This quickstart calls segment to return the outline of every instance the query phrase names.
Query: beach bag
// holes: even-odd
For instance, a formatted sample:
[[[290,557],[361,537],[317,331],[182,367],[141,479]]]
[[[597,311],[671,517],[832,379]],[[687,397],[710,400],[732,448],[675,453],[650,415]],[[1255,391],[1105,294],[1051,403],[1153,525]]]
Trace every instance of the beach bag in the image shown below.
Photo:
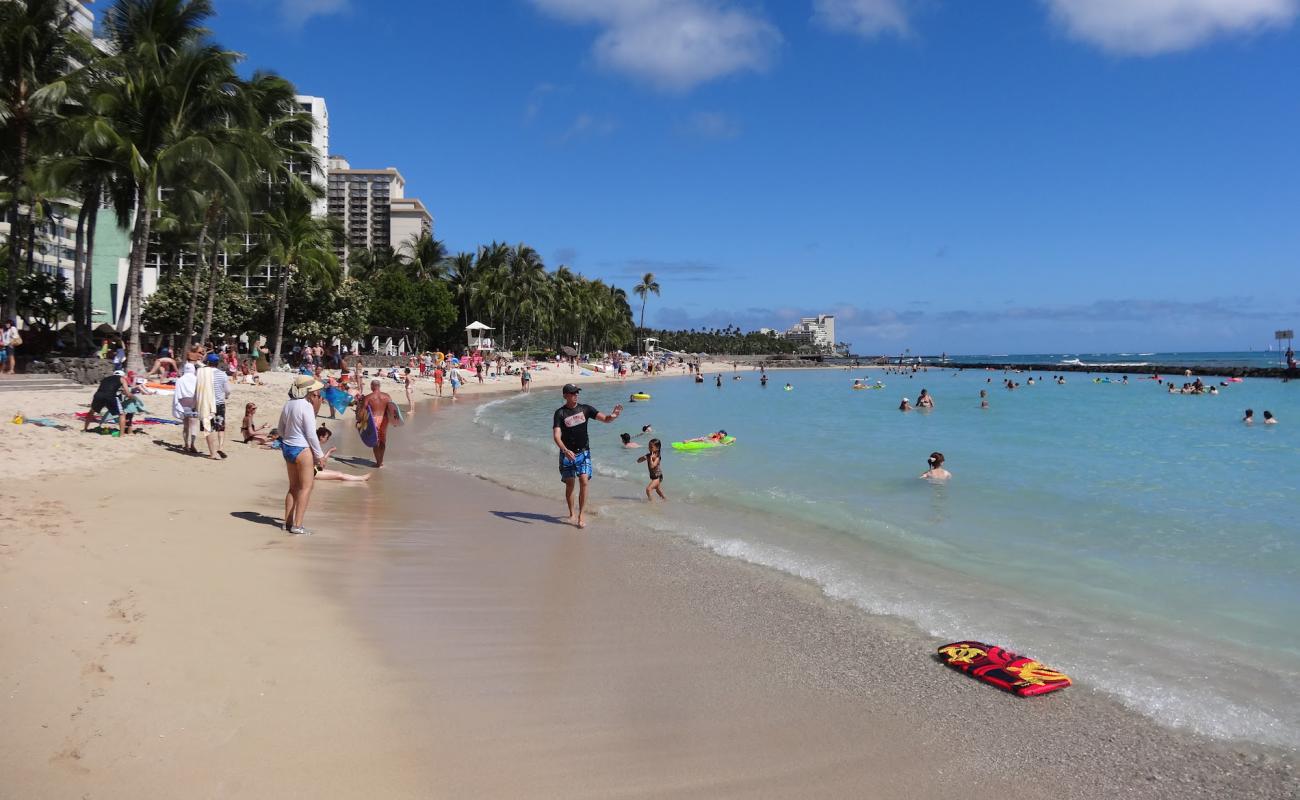
[[[11,347],[17,347],[23,345],[23,340],[20,334],[15,330],[13,335],[11,339]]]
[[[377,446],[379,441],[379,431],[374,418],[373,412],[368,406],[364,419],[358,420],[357,425],[358,432],[362,442],[366,447],[373,448]]]

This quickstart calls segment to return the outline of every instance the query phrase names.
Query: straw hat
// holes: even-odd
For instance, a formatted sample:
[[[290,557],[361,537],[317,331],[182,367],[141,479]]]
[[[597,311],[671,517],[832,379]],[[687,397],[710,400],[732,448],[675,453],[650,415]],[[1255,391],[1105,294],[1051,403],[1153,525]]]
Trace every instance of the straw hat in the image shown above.
[[[324,387],[322,383],[314,377],[309,375],[300,375],[294,382],[288,396],[292,399],[303,399],[310,393],[314,391],[318,391]]]

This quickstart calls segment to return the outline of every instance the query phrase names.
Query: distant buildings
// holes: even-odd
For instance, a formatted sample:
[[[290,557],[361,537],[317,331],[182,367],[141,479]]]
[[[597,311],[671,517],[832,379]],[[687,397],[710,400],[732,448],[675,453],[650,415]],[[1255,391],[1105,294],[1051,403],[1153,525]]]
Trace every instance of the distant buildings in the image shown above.
[[[819,316],[801,318],[800,322],[788,329],[781,337],[801,345],[807,345],[825,352],[833,351],[836,345],[835,330],[835,317],[831,315],[817,315]]]

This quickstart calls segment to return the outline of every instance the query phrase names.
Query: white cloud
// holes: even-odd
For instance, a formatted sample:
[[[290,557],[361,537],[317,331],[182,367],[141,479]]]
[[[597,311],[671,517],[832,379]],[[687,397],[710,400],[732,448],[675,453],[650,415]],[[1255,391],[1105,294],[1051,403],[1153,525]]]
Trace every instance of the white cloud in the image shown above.
[[[684,135],[713,140],[724,140],[737,138],[741,133],[741,127],[738,121],[723,112],[702,111],[694,113],[678,126],[678,131]]]
[[[606,136],[611,134],[618,128],[617,123],[614,119],[600,117],[587,112],[579,113],[570,125],[557,139],[558,143],[565,144],[577,139],[593,136]]]
[[[723,0],[531,0],[539,9],[570,22],[596,25],[601,29],[593,46],[594,57],[602,66],[649,81],[660,88],[684,91],[703,83],[737,73],[766,70],[782,40],[779,30],[766,19]]]
[[[813,0],[813,21],[830,30],[848,32],[868,39],[891,33],[903,36],[909,32],[908,18],[902,0]]]
[[[350,0],[280,0],[280,14],[285,23],[292,27],[300,27],[313,17],[330,15],[350,10]]]
[[[1055,19],[1075,38],[1121,54],[1150,55],[1191,48],[1219,35],[1251,33],[1269,27],[1283,27],[1290,24],[1300,12],[1300,0],[1042,0],[1049,6]]]

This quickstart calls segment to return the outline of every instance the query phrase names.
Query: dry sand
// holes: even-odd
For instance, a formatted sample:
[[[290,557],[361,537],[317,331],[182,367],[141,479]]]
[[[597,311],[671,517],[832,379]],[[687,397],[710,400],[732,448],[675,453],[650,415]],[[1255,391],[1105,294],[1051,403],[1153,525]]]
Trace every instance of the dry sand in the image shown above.
[[[553,521],[559,498],[536,498],[462,475],[439,472],[433,481],[404,480],[401,439],[391,451],[394,464],[365,485],[317,485],[308,522],[316,536],[288,537],[278,530],[284,481],[279,454],[231,444],[226,463],[178,455],[142,436],[130,441],[2,424],[0,452],[8,465],[40,466],[55,443],[69,448],[77,472],[51,470],[2,485],[5,523],[0,537],[0,794],[6,798],[277,797],[946,797],[973,792],[1052,797],[1289,798],[1298,796],[1293,754],[1214,743],[1159,728],[1083,686],[1037,701],[1013,698],[946,670],[929,658],[934,645],[909,626],[826,601],[813,587],[765,570],[711,556],[679,541],[602,528],[582,533]],[[429,424],[465,424],[468,414],[421,412],[401,436],[427,435]],[[282,387],[256,390],[263,422],[274,422],[283,395]],[[534,386],[563,383],[569,376],[541,371]],[[361,453],[353,436],[344,451]]]

